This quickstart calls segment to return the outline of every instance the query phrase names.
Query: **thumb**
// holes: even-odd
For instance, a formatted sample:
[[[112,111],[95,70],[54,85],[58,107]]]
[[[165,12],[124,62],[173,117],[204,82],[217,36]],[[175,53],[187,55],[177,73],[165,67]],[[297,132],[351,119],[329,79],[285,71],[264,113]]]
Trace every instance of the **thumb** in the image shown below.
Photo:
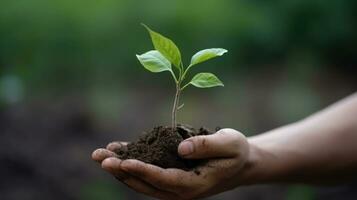
[[[215,133],[211,135],[197,136],[189,138],[180,143],[178,147],[178,152],[180,156],[184,158],[195,159],[211,158],[224,157],[232,157],[239,156],[241,147],[245,146],[247,145],[247,141],[244,135],[234,129],[230,129],[222,129]]]

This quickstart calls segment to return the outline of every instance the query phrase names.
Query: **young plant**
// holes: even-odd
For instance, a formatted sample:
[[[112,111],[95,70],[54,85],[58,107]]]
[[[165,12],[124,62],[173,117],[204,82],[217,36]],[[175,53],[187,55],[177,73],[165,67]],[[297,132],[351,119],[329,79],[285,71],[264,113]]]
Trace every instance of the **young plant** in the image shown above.
[[[184,69],[183,63],[181,58],[181,54],[178,48],[173,41],[154,31],[144,24],[141,24],[146,28],[150,35],[155,50],[152,50],[140,55],[136,55],[141,64],[148,70],[155,73],[166,71],[170,72],[175,82],[176,87],[176,91],[172,111],[172,128],[174,132],[176,125],[176,119],[177,111],[185,105],[183,104],[179,106],[180,95],[182,91],[190,85],[200,88],[207,88],[219,86],[225,86],[214,74],[205,72],[196,74],[189,82],[185,83],[184,82],[189,71],[192,67],[198,64],[218,56],[221,56],[228,51],[221,48],[215,48],[205,49],[198,52],[192,56],[190,64]],[[172,68],[171,64],[175,66],[175,72]]]

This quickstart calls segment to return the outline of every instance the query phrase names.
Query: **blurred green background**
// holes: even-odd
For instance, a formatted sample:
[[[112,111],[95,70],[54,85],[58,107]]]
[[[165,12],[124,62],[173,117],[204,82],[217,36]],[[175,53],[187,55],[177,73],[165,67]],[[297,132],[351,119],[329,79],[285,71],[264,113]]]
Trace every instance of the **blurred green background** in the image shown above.
[[[153,48],[147,33],[140,23],[146,23],[155,30],[174,40],[183,54],[183,63],[188,63],[194,53],[204,48],[221,47],[230,50],[226,55],[196,67],[195,72],[210,71],[218,75],[225,84],[225,88],[216,88],[210,90],[191,88],[181,97],[186,106],[179,113],[179,121],[196,127],[203,126],[213,129],[217,126],[237,128],[248,136],[261,133],[275,127],[299,120],[341,98],[356,91],[357,1],[347,0],[273,0],[269,1],[247,0],[166,1],[162,0],[143,1],[127,0],[51,0],[1,0],[0,5],[0,137],[2,144],[1,160],[7,163],[2,167],[7,186],[0,190],[6,199],[100,199],[95,195],[104,195],[101,199],[134,199],[144,198],[117,184],[89,160],[91,150],[112,140],[132,140],[142,132],[156,125],[170,124],[170,111],[174,93],[174,85],[168,73],[154,74],[147,72],[135,58],[135,54],[143,53]],[[241,189],[221,195],[218,199],[321,199],[326,189],[318,189],[307,186],[267,186],[248,189]],[[38,164],[39,160],[48,163],[48,167],[56,167],[55,171]],[[333,194],[327,197],[333,199]]]

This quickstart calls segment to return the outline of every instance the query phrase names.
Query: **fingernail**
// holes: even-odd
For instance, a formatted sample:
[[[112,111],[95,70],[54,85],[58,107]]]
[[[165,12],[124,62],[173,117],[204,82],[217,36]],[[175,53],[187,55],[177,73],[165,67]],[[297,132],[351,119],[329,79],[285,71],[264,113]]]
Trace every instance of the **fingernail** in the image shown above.
[[[182,142],[181,142],[178,148],[178,151],[180,155],[185,156],[186,156],[193,153],[194,149],[193,143],[190,141],[184,141]]]

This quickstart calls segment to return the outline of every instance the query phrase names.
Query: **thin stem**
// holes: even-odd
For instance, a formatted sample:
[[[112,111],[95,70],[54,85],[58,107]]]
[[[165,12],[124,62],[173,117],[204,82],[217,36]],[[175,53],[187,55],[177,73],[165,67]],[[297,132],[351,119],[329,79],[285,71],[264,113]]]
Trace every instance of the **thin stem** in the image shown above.
[[[176,84],[178,84],[178,81],[173,71],[171,69],[170,72],[172,76],[175,81]]]
[[[186,84],[181,88],[181,92],[182,91],[188,86],[192,83],[190,82]]]
[[[181,92],[179,84],[177,84],[176,87],[176,92],[173,106],[172,111],[172,131],[174,132],[176,128],[177,125],[176,122],[177,109],[179,102],[180,92]]]
[[[182,61],[180,64],[181,66],[179,68],[179,75],[178,79],[179,80],[175,79],[176,83],[176,92],[174,100],[174,102],[172,110],[172,131],[174,132],[176,129],[177,124],[176,119],[177,113],[179,102],[181,90],[181,85],[183,78],[184,80],[183,73],[184,75],[183,68],[184,70]]]
[[[193,65],[189,65],[184,72],[182,76],[182,79],[184,79],[186,75],[189,70]]]
[[[179,110],[184,107],[184,103],[182,104],[179,106],[178,106],[177,110]],[[181,89],[181,91],[182,91],[182,90]]]
[[[184,70],[183,72],[184,68],[182,61],[181,60],[180,66],[181,64],[180,71],[180,79],[181,81],[185,78],[183,76]]]
[[[181,79],[182,81],[181,77],[182,79],[183,69],[184,71],[182,60],[180,63],[180,66],[178,66],[179,72],[179,76],[178,81],[179,83]]]

